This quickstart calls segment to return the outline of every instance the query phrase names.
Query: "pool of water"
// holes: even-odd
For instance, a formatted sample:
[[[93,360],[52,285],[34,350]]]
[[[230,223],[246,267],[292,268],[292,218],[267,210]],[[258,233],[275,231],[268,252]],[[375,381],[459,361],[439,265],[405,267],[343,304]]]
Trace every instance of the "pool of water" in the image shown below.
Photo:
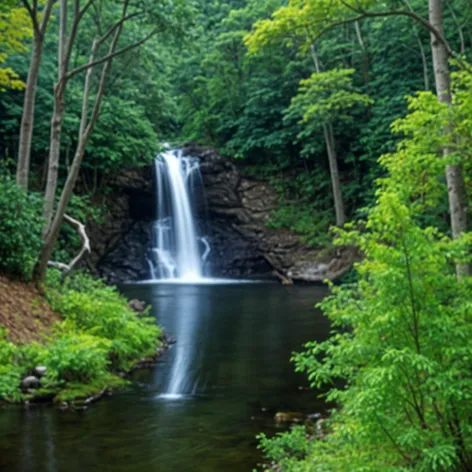
[[[317,286],[286,287],[276,284],[187,285],[140,284],[123,287],[123,292],[130,298],[139,298],[153,305],[152,313],[169,334],[177,337],[177,342],[161,359],[155,368],[134,372],[130,388],[101,401],[82,412],[62,412],[49,406],[9,407],[0,411],[0,472],[164,472],[171,471],[236,472],[251,471],[261,459],[255,436],[261,431],[271,434],[284,429],[272,419],[277,411],[320,412],[325,406],[315,393],[304,389],[307,383],[304,375],[295,373],[289,360],[292,352],[298,350],[306,341],[326,339],[330,324],[313,306],[326,295],[326,288]]]

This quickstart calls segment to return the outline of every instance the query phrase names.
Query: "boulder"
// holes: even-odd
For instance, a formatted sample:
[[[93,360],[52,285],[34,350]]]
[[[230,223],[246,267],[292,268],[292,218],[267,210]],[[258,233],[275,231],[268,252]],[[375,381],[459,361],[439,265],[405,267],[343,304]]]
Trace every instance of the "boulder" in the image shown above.
[[[22,380],[21,385],[22,389],[27,390],[32,389],[36,389],[40,387],[40,380],[36,377],[31,375],[26,377]]]

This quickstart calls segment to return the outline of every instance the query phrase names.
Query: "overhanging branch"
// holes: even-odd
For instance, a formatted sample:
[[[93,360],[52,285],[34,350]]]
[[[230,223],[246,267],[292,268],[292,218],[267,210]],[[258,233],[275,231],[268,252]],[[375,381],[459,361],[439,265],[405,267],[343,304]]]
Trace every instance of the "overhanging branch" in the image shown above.
[[[120,49],[101,58],[83,65],[71,70],[65,77],[67,80],[77,74],[97,65],[101,64],[108,61],[113,58],[131,50],[138,47],[143,44],[156,34],[157,34],[158,30],[156,29],[140,40],[134,43]]]

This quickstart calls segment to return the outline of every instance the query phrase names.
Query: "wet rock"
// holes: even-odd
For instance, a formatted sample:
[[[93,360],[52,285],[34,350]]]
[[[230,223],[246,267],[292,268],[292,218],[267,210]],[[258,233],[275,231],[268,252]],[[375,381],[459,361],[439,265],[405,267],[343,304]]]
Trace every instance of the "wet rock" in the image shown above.
[[[336,279],[346,272],[359,257],[357,250],[351,247],[328,249],[308,247],[301,241],[299,236],[290,230],[270,228],[266,226],[272,211],[279,207],[279,195],[268,182],[253,178],[235,160],[221,155],[211,148],[188,144],[183,149],[184,153],[199,158],[207,202],[206,208],[197,208],[197,225],[208,238],[212,249],[206,265],[215,277],[234,277],[275,278],[288,285],[298,281],[317,282]],[[96,274],[107,279],[110,283],[129,282],[151,278],[148,260],[153,237],[153,227],[156,209],[153,169],[152,165],[124,171],[114,176],[110,182],[111,192],[106,198],[107,217],[103,223],[89,222],[88,229],[93,253],[87,258],[87,265],[95,270]]]
[[[277,412],[274,418],[276,422],[280,423],[287,422],[301,422],[305,421],[306,417],[304,414],[295,412]]]
[[[27,376],[22,380],[21,385],[22,389],[27,390],[32,389],[36,389],[40,387],[40,381],[37,377],[33,376]]]
[[[33,372],[35,376],[39,378],[43,377],[46,373],[47,371],[47,367],[45,366],[39,366],[35,367]]]
[[[138,313],[140,313],[144,312],[145,308],[145,303],[146,302],[135,299],[131,299],[128,304],[129,308]]]

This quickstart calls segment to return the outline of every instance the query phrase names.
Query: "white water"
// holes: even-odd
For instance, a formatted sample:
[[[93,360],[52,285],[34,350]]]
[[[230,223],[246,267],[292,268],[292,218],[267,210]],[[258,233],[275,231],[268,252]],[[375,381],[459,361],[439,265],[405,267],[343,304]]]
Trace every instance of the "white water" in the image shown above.
[[[179,151],[165,151],[155,159],[157,218],[154,227],[154,240],[149,263],[152,279],[143,283],[181,284],[200,285],[251,282],[205,277],[204,265],[211,251],[211,247],[204,235],[198,232],[197,211],[204,201],[203,188],[199,160],[194,158],[185,156]],[[198,297],[188,295],[186,288],[180,287],[176,291],[184,290],[187,296],[177,299],[176,317],[174,321],[174,333],[177,338],[177,344],[172,350],[172,364],[166,390],[160,397],[167,400],[176,400],[194,395],[201,386],[202,380],[196,372],[192,371],[192,365],[196,365],[198,352],[195,340],[204,310]]]
[[[152,279],[161,282],[186,283],[199,283],[205,280],[203,276],[203,266],[211,250],[210,246],[205,237],[198,235],[195,215],[197,202],[193,200],[201,196],[202,190],[200,168],[198,159],[184,156],[180,151],[165,151],[156,158],[155,163],[157,194],[157,219],[154,229],[154,245],[152,249],[152,255],[149,261]]]

